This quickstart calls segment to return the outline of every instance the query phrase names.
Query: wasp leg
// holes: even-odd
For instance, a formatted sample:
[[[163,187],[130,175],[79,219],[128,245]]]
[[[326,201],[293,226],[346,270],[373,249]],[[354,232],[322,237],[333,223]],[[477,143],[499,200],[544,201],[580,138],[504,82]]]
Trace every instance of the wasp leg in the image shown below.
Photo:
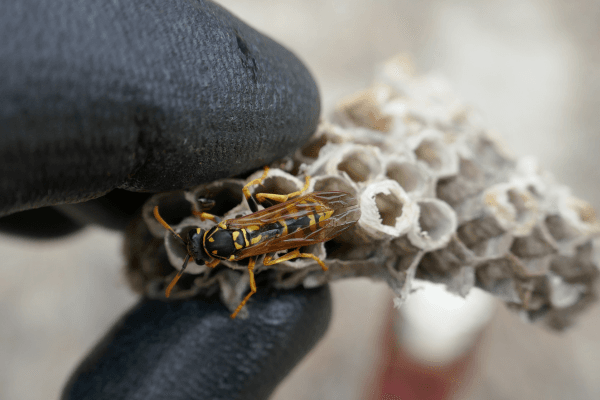
[[[246,198],[252,212],[256,212],[258,211],[258,207],[249,190],[249,187],[256,184],[260,184],[266,177],[268,173],[269,169],[269,167],[265,165],[263,175],[259,178],[251,181],[244,186],[242,190],[245,197]]]
[[[262,204],[266,199],[272,200],[278,202],[284,202],[291,198],[298,196],[307,191],[310,183],[310,176],[307,175],[305,179],[305,183],[304,187],[300,190],[286,195],[282,195],[267,193],[260,193],[256,195],[257,201]]]
[[[322,260],[313,254],[309,253],[300,253],[298,248],[291,252],[290,252],[275,260],[272,259],[274,253],[268,254],[264,257],[263,264],[266,266],[274,265],[280,263],[284,261],[288,261],[297,258],[310,258],[316,261],[321,267],[323,271],[327,271],[328,267],[324,263]]]
[[[207,213],[198,211],[192,211],[192,215],[199,217],[202,221],[209,220],[210,220],[216,223],[222,229],[227,229],[226,221],[224,221],[220,218],[212,214]]]
[[[248,267],[250,287],[250,291],[238,306],[234,312],[230,316],[233,320],[239,312],[244,306],[251,296],[256,293],[257,290],[254,275],[254,268],[256,261],[256,257],[252,257],[249,261]]]
[[[221,218],[220,218],[216,216],[215,215],[200,211],[193,210],[192,213],[195,216],[199,217],[202,221],[209,220],[210,220],[218,224],[219,223],[221,222]]]
[[[205,264],[206,266],[210,268],[214,268],[219,264],[221,260],[219,259],[214,259],[210,262]]]

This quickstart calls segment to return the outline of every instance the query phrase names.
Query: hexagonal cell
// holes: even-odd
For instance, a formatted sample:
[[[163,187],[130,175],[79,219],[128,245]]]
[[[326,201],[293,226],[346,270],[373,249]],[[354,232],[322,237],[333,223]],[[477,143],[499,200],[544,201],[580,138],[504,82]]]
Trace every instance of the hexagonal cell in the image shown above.
[[[517,256],[525,258],[540,257],[546,256],[557,252],[556,244],[546,229],[542,226],[538,226],[533,229],[530,235],[523,237],[519,237],[515,238],[511,247],[511,252]]]
[[[463,297],[467,295],[475,283],[474,266],[476,259],[475,255],[461,243],[456,236],[453,236],[448,245],[444,248],[430,252],[425,254],[419,266],[416,277],[418,278],[446,284],[448,290]]]
[[[549,305],[550,289],[547,280],[545,276],[540,276],[531,278],[515,280],[515,282],[519,296],[521,300],[520,308],[528,312],[537,311],[541,313],[538,317],[542,317],[547,310]]]
[[[357,190],[354,184],[350,181],[338,175],[323,175],[312,178],[309,190],[314,192],[323,191],[341,191],[349,193],[355,196],[357,195]]]
[[[229,179],[225,179],[197,187],[191,190],[187,196],[193,203],[197,211],[204,211],[219,216],[223,216],[236,207],[243,203],[244,199],[242,190],[244,185],[243,180]],[[201,210],[200,199],[210,200],[214,202],[214,206],[208,209]]]
[[[457,219],[454,210],[446,203],[437,199],[423,199],[417,201],[417,205],[420,209],[418,220],[414,227],[408,234],[408,238],[413,245],[425,251],[432,251],[446,246],[450,240],[457,227]]]
[[[411,146],[416,156],[417,160],[421,161],[432,173],[439,178],[443,178],[455,175],[459,172],[458,156],[450,144],[444,141],[440,132],[433,130],[426,130],[421,133]]]
[[[361,184],[366,184],[374,179],[381,174],[382,169],[381,162],[382,157],[380,152],[377,148],[372,146],[352,145],[340,147],[327,164],[327,168],[326,172],[331,175],[338,174],[349,177],[353,182]]]
[[[452,177],[441,179],[437,182],[436,191],[437,197],[452,205],[457,205],[467,198],[474,196],[481,192],[485,187],[484,173],[472,160],[460,158],[459,165],[459,171],[457,175]]]
[[[383,114],[381,110],[381,104],[385,102],[392,93],[389,87],[382,85],[363,90],[341,101],[337,107],[338,111],[353,124],[359,126],[383,132],[389,132],[393,125],[393,117]]]
[[[474,265],[476,258],[474,253],[472,253],[454,234],[449,243],[445,248],[426,253],[423,258],[419,270],[424,273],[424,276],[442,276],[452,271],[468,265]]]
[[[169,225],[173,226],[178,224],[184,219],[190,215],[193,207],[192,203],[187,199],[184,191],[176,191],[172,192],[167,192],[156,194],[146,201],[142,209],[142,216],[151,233],[156,237],[164,238],[165,228],[158,222],[154,216],[154,208],[158,205],[159,214]]]
[[[360,200],[362,215],[358,224],[372,236],[379,239],[397,237],[406,233],[410,230],[417,220],[419,213],[418,208],[396,181],[389,180],[385,180],[369,185],[363,192]]]
[[[511,303],[521,304],[521,301],[511,265],[511,260],[504,258],[487,261],[477,266],[475,271],[476,279],[476,285],[500,298],[504,301]]]
[[[473,160],[477,163],[478,167],[485,171],[487,184],[489,185],[506,180],[514,171],[516,163],[513,159],[502,151],[496,142],[487,136],[485,132],[481,132],[473,137],[470,145],[473,156]]]
[[[538,220],[540,212],[538,203],[530,192],[510,184],[506,183],[492,186],[484,192],[484,203],[488,211],[496,220],[501,227],[515,236],[524,236],[529,235],[535,226]]]
[[[595,265],[593,257],[593,246],[592,242],[588,242],[576,248],[574,256],[556,255],[552,260],[550,269],[556,274],[560,276],[566,281],[570,283],[588,283],[598,277],[599,271],[598,267]]]
[[[594,232],[598,232],[598,221],[596,212],[594,208],[588,202],[574,197],[570,197],[567,201],[568,207],[574,212],[577,217],[577,221],[578,221],[587,226]]]
[[[587,285],[581,284],[571,284],[566,282],[558,275],[549,273],[548,280],[551,290],[550,300],[552,305],[557,308],[565,308],[570,307],[576,304],[587,290]]]
[[[389,178],[398,182],[403,189],[409,194],[415,197],[428,195],[431,190],[433,177],[429,173],[422,165],[408,161],[389,161],[386,166],[385,171],[385,175]]]
[[[258,185],[253,185],[248,189],[253,196],[259,193],[264,193],[279,194],[283,195],[295,192],[301,190],[305,183],[293,175],[278,169],[270,169],[266,178]],[[252,175],[246,180],[249,182],[255,179],[259,178],[263,175],[263,171],[258,171]]]
[[[519,258],[519,260],[523,266],[523,274],[529,277],[542,276],[546,275],[550,270],[553,257],[552,255],[545,255],[547,256],[533,257],[523,257]]]
[[[125,242],[123,248],[126,261],[126,278],[131,288],[138,294],[144,294],[149,285],[156,280],[160,280],[174,271],[168,260],[164,246],[164,228],[162,228],[161,237],[156,237],[150,233],[144,220],[141,215],[132,219],[125,232]]]
[[[343,143],[345,141],[349,140],[348,135],[344,135],[342,130],[336,125],[331,124],[325,121],[323,121],[318,127],[317,131],[299,151],[297,155],[301,158],[303,162],[310,162],[318,158],[320,152],[323,147],[330,143],[335,144]]]
[[[480,192],[480,194],[470,197],[465,198],[459,203],[455,204],[451,204],[456,213],[459,224],[464,224],[476,220],[480,219],[485,218],[489,215],[486,209]]]
[[[544,219],[545,225],[552,238],[558,242],[565,242],[573,239],[579,236],[579,235],[576,229],[568,223],[569,222],[559,215],[549,215]]]
[[[549,215],[544,220],[545,226],[554,240],[558,243],[562,251],[572,254],[574,248],[589,240],[592,237],[600,236],[600,224],[596,218],[595,210],[587,202],[571,197],[559,199],[558,213]]]
[[[457,236],[461,242],[478,256],[483,258],[500,257],[508,253],[513,240],[511,235],[507,233],[497,222],[493,217],[487,217],[471,221],[460,226],[457,230]]]
[[[509,202],[511,203],[516,211],[516,220],[519,225],[524,226],[528,226],[537,221],[537,202],[530,196],[529,191],[525,192],[512,189],[514,190],[508,190],[507,194]],[[530,228],[523,229],[527,234],[531,232]]]
[[[508,234],[503,234],[477,243],[470,248],[474,253],[480,257],[488,259],[493,258],[504,256],[509,254],[509,250],[512,243],[513,239],[512,235]]]

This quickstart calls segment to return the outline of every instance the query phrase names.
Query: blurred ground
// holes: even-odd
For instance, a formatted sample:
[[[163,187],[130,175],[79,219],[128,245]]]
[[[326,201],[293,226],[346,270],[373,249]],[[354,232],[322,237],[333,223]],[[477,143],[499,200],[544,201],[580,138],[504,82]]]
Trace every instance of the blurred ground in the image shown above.
[[[336,99],[369,85],[376,64],[399,52],[412,53],[418,71],[435,71],[447,77],[461,97],[478,108],[515,155],[537,155],[541,165],[574,189],[574,193],[600,209],[599,159],[600,141],[600,3],[592,1],[564,2],[553,0],[443,2],[438,0],[414,2],[390,0],[367,2],[356,0],[316,1],[221,0],[223,6],[294,51],[309,66],[319,82],[326,112],[332,109]],[[136,299],[127,290],[121,270],[121,238],[114,233],[91,228],[74,237],[50,242],[32,242],[0,236],[0,351],[4,362],[0,366],[0,399],[56,399],[71,369],[91,346]],[[474,377],[459,399],[581,399],[600,398],[600,339],[600,310],[598,306],[583,315],[578,326],[560,336],[520,322],[518,318],[500,307],[483,336]],[[356,280],[334,284],[334,319],[327,336],[276,392],[273,399],[365,399],[366,386],[376,370],[375,358],[391,295],[385,285]]]

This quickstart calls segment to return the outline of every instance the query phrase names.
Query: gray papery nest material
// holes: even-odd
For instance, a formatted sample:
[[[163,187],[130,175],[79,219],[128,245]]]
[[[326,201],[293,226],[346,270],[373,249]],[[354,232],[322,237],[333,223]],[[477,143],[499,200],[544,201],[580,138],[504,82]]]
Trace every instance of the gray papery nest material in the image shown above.
[[[414,77],[408,71],[406,58],[398,57],[383,65],[373,86],[341,102],[329,120],[322,121],[312,139],[292,156],[272,165],[264,185],[251,187],[252,192],[285,194],[301,189],[307,174],[312,177],[309,191],[341,190],[355,195],[359,200],[362,216],[354,227],[332,241],[305,249],[324,260],[330,271],[324,272],[312,259],[298,259],[265,268],[259,260],[256,267],[257,279],[264,277],[273,288],[314,287],[335,279],[362,276],[387,282],[397,297],[395,303],[400,304],[410,293],[412,280],[417,278],[444,283],[449,291],[464,297],[475,285],[499,298],[529,321],[542,321],[552,328],[561,329],[571,324],[574,317],[594,300],[598,274],[600,225],[591,206],[582,200],[572,197],[568,188],[557,183],[530,158],[516,160],[503,152],[474,113],[454,96],[445,82],[429,76]],[[164,288],[182,265],[187,251],[153,218],[152,209],[157,204],[164,218],[183,236],[194,227],[208,228],[215,223],[190,216],[199,198],[215,199],[217,205],[209,212],[227,219],[249,214],[250,210],[241,190],[244,184],[262,174],[259,170],[245,180],[225,179],[184,191],[156,194],[144,207],[142,218],[130,226],[127,245],[129,281],[135,290],[153,297],[164,298]],[[176,299],[217,293],[230,310],[234,310],[249,288],[245,263],[224,261],[215,270],[191,262],[173,294]],[[247,315],[247,306],[239,316]]]

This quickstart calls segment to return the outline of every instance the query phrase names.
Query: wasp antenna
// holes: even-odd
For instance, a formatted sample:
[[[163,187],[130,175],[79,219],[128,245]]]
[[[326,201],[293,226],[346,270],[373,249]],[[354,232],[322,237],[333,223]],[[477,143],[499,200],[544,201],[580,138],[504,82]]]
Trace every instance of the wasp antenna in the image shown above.
[[[186,243],[180,235],[174,231],[171,227],[160,215],[158,210],[158,206],[155,206],[153,212],[154,216],[159,223],[166,229],[171,232],[174,236],[180,240],[185,247]]]
[[[187,255],[184,261],[183,265],[181,269],[173,279],[168,286],[165,291],[165,295],[167,298],[170,297],[170,294],[172,290],[180,278],[183,274],[185,269],[186,268],[190,258],[190,255]]]

